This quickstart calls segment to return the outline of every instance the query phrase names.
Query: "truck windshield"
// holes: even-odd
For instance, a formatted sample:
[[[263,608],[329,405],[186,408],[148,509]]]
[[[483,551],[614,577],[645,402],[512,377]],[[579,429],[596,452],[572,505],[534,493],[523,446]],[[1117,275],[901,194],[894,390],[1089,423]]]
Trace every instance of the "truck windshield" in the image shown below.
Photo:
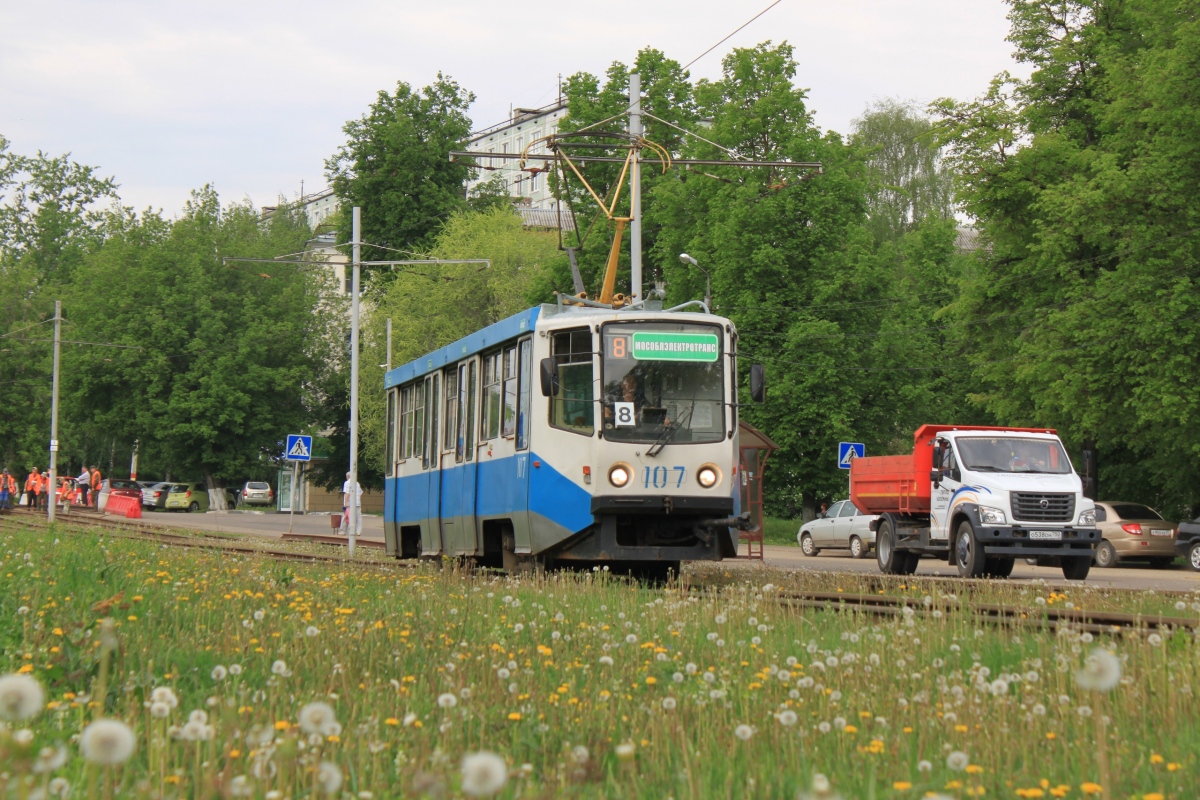
[[[603,330],[602,399],[604,437],[613,441],[636,442],[655,442],[668,435],[672,444],[711,442],[721,441],[725,435],[721,330],[718,326],[652,321],[605,325]]]
[[[1072,472],[1072,467],[1060,443],[1052,439],[1034,439],[1011,437],[958,437],[956,443],[963,466],[968,470],[990,472],[1068,474]]]

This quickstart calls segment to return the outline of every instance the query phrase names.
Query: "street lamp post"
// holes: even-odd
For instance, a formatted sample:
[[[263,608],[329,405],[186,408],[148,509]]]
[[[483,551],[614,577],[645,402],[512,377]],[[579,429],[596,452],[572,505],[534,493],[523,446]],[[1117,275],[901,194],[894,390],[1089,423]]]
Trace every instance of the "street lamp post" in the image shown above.
[[[708,270],[700,266],[695,258],[686,253],[681,253],[679,257],[681,262],[695,267],[704,273],[706,277],[706,289],[704,302],[707,310],[711,313],[712,309],[711,282],[711,277]]]

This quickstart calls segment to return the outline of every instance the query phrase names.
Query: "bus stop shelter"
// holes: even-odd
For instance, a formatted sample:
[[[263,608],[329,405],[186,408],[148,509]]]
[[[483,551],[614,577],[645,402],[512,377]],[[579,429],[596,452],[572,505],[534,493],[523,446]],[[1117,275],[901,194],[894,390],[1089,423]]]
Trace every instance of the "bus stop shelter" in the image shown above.
[[[750,530],[739,532],[738,558],[763,560],[763,474],[770,454],[780,447],[758,429],[744,422],[739,422],[739,484],[742,511],[749,511],[752,525]],[[744,542],[747,548],[746,555],[741,554],[741,546]]]

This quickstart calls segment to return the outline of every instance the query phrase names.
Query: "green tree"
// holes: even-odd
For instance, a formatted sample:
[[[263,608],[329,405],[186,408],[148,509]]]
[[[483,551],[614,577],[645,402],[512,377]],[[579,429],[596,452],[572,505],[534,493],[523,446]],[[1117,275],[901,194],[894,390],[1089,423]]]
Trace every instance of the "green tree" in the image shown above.
[[[1194,389],[1200,374],[1194,331],[1200,307],[1197,288],[1200,221],[1200,33],[1196,4],[1151,0],[1068,2],[1010,0],[1011,35],[1019,59],[1034,68],[1028,81],[999,75],[985,96],[971,102],[939,101],[940,129],[960,176],[959,195],[986,235],[989,247],[968,273],[954,315],[963,327],[962,348],[975,361],[976,403],[1006,423],[1058,426],[1072,449],[1093,440],[1100,450],[1102,495],[1155,503],[1176,514],[1200,503],[1200,473],[1191,467],[1200,455],[1200,395]]]
[[[397,268],[396,277],[369,297],[360,368],[361,470],[381,484],[386,432],[386,411],[382,366],[386,361],[386,319],[393,319],[392,364],[396,367],[540,302],[548,301],[548,273],[565,261],[553,232],[524,230],[519,216],[510,208],[497,208],[457,214],[450,218],[433,243],[431,257],[445,260],[488,259],[491,264],[439,264]],[[339,428],[334,435],[335,449],[348,458],[348,446],[340,443],[347,432]],[[326,479],[340,483],[347,461],[345,457]]]
[[[953,174],[943,163],[932,121],[912,104],[889,99],[877,102],[853,123],[851,143],[862,149],[868,168],[867,224],[879,242],[894,240],[927,218],[946,219],[953,215]]]
[[[140,439],[144,465],[156,464],[182,478],[205,475],[212,485],[224,479],[269,475],[286,433],[303,429],[310,422],[311,387],[335,335],[336,312],[321,295],[327,287],[322,273],[286,265],[222,263],[222,256],[269,258],[301,250],[309,232],[302,214],[281,206],[266,223],[250,205],[220,206],[216,193],[208,187],[193,193],[180,218],[172,222],[150,211],[138,218],[126,209],[110,213],[106,243],[80,265],[63,307],[74,338],[120,346],[64,349],[64,402],[72,424],[63,431],[63,451],[91,460],[114,449],[126,458],[133,439]]]
[[[68,155],[51,157],[41,152],[31,157],[10,152],[8,140],[0,135],[0,410],[0,459],[11,469],[46,468],[50,424],[51,326],[45,323],[53,314],[54,300],[60,298],[74,267],[103,240],[103,215],[95,208],[99,202],[115,197],[115,182],[98,176],[96,168],[73,162]]]
[[[835,467],[838,440],[865,441],[870,453],[893,452],[910,445],[913,427],[955,407],[959,395],[941,371],[935,311],[955,294],[954,222],[934,219],[880,248],[867,225],[869,171],[860,151],[833,133],[822,134],[812,122],[804,91],[793,84],[796,68],[791,45],[765,43],[753,48],[736,49],[724,59],[721,79],[695,86],[699,115],[712,121],[704,137],[753,160],[821,161],[824,173],[815,177],[769,168],[714,167],[702,173],[675,172],[656,186],[647,210],[661,231],[652,254],[667,278],[670,303],[702,297],[705,276],[679,262],[678,253],[689,252],[711,273],[717,313],[731,317],[738,326],[743,383],[749,363],[765,363],[770,375],[769,401],[764,407],[743,406],[741,415],[782,445],[766,476],[772,511],[793,516],[825,499],[846,494],[845,474]],[[692,158],[721,158],[725,151],[694,139],[683,150]]]
[[[467,208],[463,186],[472,171],[467,166],[449,161],[449,151],[464,148],[472,125],[466,113],[475,96],[439,73],[435,82],[419,91],[400,81],[392,94],[382,90],[363,117],[347,122],[342,128],[348,139],[325,164],[327,176],[343,207],[361,206],[363,240],[392,250],[367,250],[366,257],[387,258],[393,250],[425,252],[442,224],[455,213]],[[339,240],[350,241],[350,213],[342,215]]]

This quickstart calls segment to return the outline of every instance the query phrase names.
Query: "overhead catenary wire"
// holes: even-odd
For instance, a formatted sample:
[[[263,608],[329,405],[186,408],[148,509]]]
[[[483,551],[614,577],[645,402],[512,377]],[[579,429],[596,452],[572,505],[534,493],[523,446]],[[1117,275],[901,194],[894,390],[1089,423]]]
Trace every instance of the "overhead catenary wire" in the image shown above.
[[[730,33],[686,64],[681,68],[686,70],[711,52],[779,4],[783,0],[776,0],[769,5],[749,20]]]

